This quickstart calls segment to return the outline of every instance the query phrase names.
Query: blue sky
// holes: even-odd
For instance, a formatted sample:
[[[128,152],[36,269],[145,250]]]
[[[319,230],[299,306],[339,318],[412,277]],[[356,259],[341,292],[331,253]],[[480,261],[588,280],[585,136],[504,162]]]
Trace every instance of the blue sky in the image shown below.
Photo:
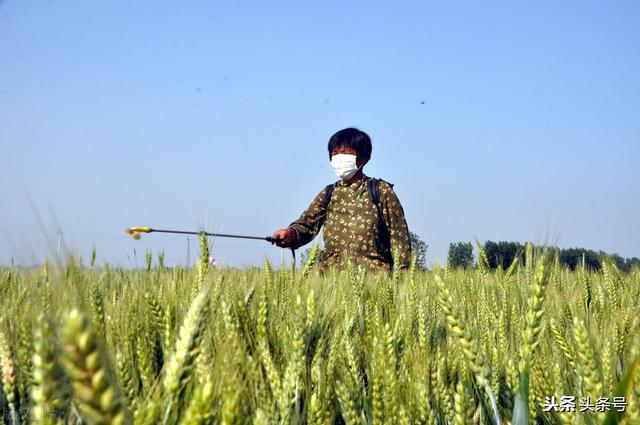
[[[342,128],[353,125],[371,134],[374,154],[364,173],[393,182],[411,228],[429,244],[429,262],[443,262],[450,242],[475,239],[551,241],[563,247],[576,246],[640,257],[640,171],[640,5],[637,1],[435,2],[136,2],[28,1],[0,0],[0,263],[32,264],[57,251],[57,228],[62,228],[64,247],[85,256],[96,246],[99,260],[125,265],[144,262],[144,250],[165,250],[168,264],[185,263],[186,238],[151,234],[137,242],[125,237],[124,228],[137,225],[266,236],[295,220],[322,188],[335,180],[325,148],[330,135]],[[230,265],[258,265],[267,257],[277,263],[282,252],[265,241],[214,240],[213,256]],[[192,259],[198,256],[192,239]]]

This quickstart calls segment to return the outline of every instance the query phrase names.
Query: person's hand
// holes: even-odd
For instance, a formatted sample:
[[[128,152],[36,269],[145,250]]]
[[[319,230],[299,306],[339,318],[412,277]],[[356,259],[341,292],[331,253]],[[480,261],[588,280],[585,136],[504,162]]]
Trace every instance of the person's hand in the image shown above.
[[[296,241],[297,237],[296,233],[293,229],[289,228],[286,228],[275,231],[272,236],[280,240],[274,243],[279,247],[284,248],[290,247]]]

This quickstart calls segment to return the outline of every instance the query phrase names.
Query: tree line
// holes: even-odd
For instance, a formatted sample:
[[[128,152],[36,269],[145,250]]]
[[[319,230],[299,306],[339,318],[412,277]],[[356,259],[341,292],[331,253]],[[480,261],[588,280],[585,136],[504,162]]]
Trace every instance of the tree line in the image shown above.
[[[582,248],[569,248],[547,247],[553,255],[557,255],[561,265],[574,270],[584,263],[585,267],[594,271],[602,269],[602,262],[606,259],[614,262],[619,270],[627,273],[634,267],[640,267],[640,258],[635,257],[629,258],[624,258],[617,254],[610,254],[602,251],[598,251]],[[521,264],[525,264],[525,244],[509,241],[501,241],[497,242],[489,240],[480,246],[484,252],[490,268],[495,269],[499,267],[507,269],[517,256]],[[456,268],[471,268],[478,264],[474,254],[474,249],[471,242],[456,242],[450,244],[447,258],[450,266]]]
[[[581,248],[569,248],[547,247],[553,256],[558,255],[560,264],[573,270],[580,266],[584,263],[586,268],[598,272],[602,267],[602,261],[608,259],[614,262],[618,269],[626,273],[635,267],[640,268],[640,258],[635,257],[629,258],[624,258],[617,254],[609,254],[605,252]],[[520,264],[526,264],[526,257],[525,253],[526,245],[518,242],[506,241],[497,242],[489,240],[482,244],[478,243],[486,255],[488,265],[492,270],[500,267],[506,271],[517,256]],[[449,266],[453,268],[475,268],[479,262],[474,254],[473,243],[466,241],[450,243],[447,259]],[[410,239],[412,251],[417,257],[416,265],[418,269],[427,269],[426,253],[429,246],[416,233],[410,232]],[[301,254],[301,263],[305,262],[311,250],[309,247]],[[533,247],[538,250],[543,247]]]

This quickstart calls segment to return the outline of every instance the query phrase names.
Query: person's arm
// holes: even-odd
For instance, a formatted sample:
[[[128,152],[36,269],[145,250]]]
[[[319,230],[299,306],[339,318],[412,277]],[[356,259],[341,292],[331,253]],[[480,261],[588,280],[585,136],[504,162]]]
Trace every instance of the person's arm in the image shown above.
[[[288,227],[294,230],[296,234],[296,240],[294,244],[296,248],[306,244],[313,240],[323,225],[326,217],[326,209],[324,205],[324,200],[326,188],[318,194],[307,209],[303,212],[299,218],[291,223]]]
[[[392,252],[397,249],[400,255],[398,265],[393,265],[401,269],[405,269],[409,267],[411,262],[411,247],[409,231],[402,206],[392,187],[386,182],[382,181],[379,186],[382,211],[385,222],[389,231]]]

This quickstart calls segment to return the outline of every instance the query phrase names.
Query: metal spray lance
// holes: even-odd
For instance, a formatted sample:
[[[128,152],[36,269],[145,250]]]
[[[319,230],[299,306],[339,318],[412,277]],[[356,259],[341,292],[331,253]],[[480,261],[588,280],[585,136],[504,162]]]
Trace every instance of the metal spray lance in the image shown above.
[[[138,241],[141,237],[141,233],[150,233],[154,232],[159,233],[184,234],[193,235],[198,235],[205,234],[206,236],[219,237],[238,238],[245,239],[264,240],[271,243],[275,243],[281,240],[281,239],[269,236],[263,237],[253,236],[237,235],[218,233],[213,233],[201,231],[200,232],[192,231],[173,230],[155,229],[148,227],[131,227],[126,229],[126,233]],[[295,248],[291,247],[294,263],[295,265]]]

